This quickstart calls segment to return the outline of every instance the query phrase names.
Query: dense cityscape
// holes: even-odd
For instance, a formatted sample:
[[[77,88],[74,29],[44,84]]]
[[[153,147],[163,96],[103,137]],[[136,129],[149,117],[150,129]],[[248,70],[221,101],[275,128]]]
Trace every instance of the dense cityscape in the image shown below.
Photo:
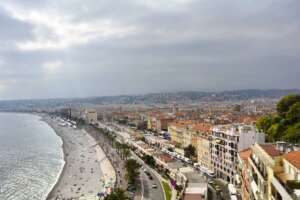
[[[49,123],[57,129],[84,129],[92,136],[104,151],[112,166],[111,181],[105,183],[105,191],[98,193],[98,198],[113,199],[122,199],[128,196],[133,199],[155,199],[168,200],[182,199],[186,200],[201,199],[233,199],[300,199],[299,176],[300,172],[299,117],[299,95],[290,95],[278,98],[265,97],[240,100],[200,101],[180,101],[169,103],[146,104],[130,103],[90,103],[82,99],[75,104],[63,104],[48,106],[42,106],[37,109],[32,109],[35,105],[26,106],[22,108],[23,112],[38,113],[42,115],[51,116]],[[55,199],[64,199],[64,192],[54,192],[51,196]],[[292,125],[285,128],[278,126],[277,122]],[[65,185],[57,191],[62,191],[69,186]],[[70,136],[59,135],[63,138]],[[68,192],[71,198],[73,194]],[[75,158],[79,156],[74,154]]]
[[[300,0],[98,0],[0,0],[0,200],[300,200]]]

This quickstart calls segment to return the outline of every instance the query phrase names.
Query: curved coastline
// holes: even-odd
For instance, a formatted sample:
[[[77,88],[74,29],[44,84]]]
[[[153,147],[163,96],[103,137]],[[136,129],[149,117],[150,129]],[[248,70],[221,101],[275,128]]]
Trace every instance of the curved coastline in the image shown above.
[[[70,171],[74,172],[74,168],[70,169],[70,165],[75,165],[80,167],[86,167],[86,170],[88,170],[87,163],[81,165],[75,164],[70,161],[70,156],[72,152],[70,148],[74,145],[69,143],[72,141],[72,137],[70,138],[63,129],[63,128],[59,126],[57,122],[52,120],[49,115],[45,114],[38,113],[22,112],[12,112],[18,114],[25,114],[35,116],[39,118],[38,120],[46,124],[55,134],[61,142],[61,166],[56,178],[49,186],[43,195],[41,200],[52,200],[57,198],[59,193],[67,196],[72,195],[76,195],[75,192],[70,192],[70,188],[73,184],[72,180],[66,177],[70,176]],[[90,194],[88,190],[81,192],[86,197],[90,197],[96,195],[96,191],[101,192],[108,191],[106,187],[112,187],[116,181],[116,171],[114,167],[103,149],[96,140],[91,133],[85,130],[81,130],[77,129],[74,133],[78,137],[83,137],[86,142],[83,148],[92,149],[95,151],[95,155],[90,158],[96,159],[97,163],[94,164],[94,172],[93,176],[97,176],[99,179],[95,180],[91,180],[91,183],[85,183],[87,184],[80,189],[84,190],[87,188],[91,189],[95,192]],[[84,134],[80,136],[78,134],[79,131]],[[88,174],[83,174],[83,176],[87,175],[87,177],[92,175]],[[90,188],[93,184],[98,186]],[[86,157],[87,152],[80,152],[85,154]],[[68,186],[64,186],[66,185],[66,179]],[[95,166],[97,164],[97,169]],[[101,189],[101,184],[103,185]],[[68,191],[65,189],[68,188]]]
[[[59,182],[60,182],[65,170],[66,166],[66,156],[65,143],[64,138],[60,136],[53,126],[49,123],[47,121],[44,117],[45,116],[40,116],[42,121],[46,123],[48,126],[52,128],[55,133],[60,139],[62,143],[61,147],[62,149],[63,164],[60,171],[57,176],[56,180],[45,195],[44,199],[46,200],[50,198],[51,198],[52,193],[57,187]]]
[[[0,111],[0,113],[7,114],[5,113],[9,114],[24,115],[27,119],[27,117],[31,117],[36,121],[44,124],[42,125],[49,126],[47,127],[50,131],[51,132],[52,131],[51,135],[53,135],[53,131],[57,137],[58,145],[57,147],[61,147],[57,159],[58,159],[60,163],[59,164],[57,167],[59,167],[58,170],[55,171],[58,172],[54,174],[53,181],[49,182],[47,186],[47,188],[43,188],[43,193],[41,193],[41,197],[40,195],[41,200],[46,200],[51,193],[51,192],[55,187],[59,181],[64,171],[65,166],[66,162],[65,157],[64,140],[57,132],[54,127],[50,126],[52,125],[46,121],[44,117],[46,116],[44,114],[28,112],[15,112],[17,111],[12,112]]]
[[[60,127],[46,115],[40,115],[42,119],[41,120],[48,124],[62,141],[62,145],[63,159],[64,163],[61,171],[58,175],[57,180],[50,189],[45,199],[50,200],[54,199],[59,196],[64,198],[67,197],[78,199],[79,195],[87,197],[96,196],[97,192],[105,192],[109,183],[116,181],[116,172],[102,148],[89,133],[83,130],[78,130],[73,133],[78,137],[84,141],[82,146],[75,137],[76,136],[68,136],[61,126]],[[84,162],[86,163],[80,163],[82,154],[84,154],[84,157],[89,157]],[[93,160],[93,166],[89,166],[88,160]],[[78,173],[81,168],[84,168],[84,172]],[[78,189],[80,186],[80,193],[77,195]],[[74,150],[74,146],[79,147]],[[73,157],[75,153],[78,157]],[[72,137],[76,140],[72,141]],[[75,184],[77,188],[73,188]],[[89,172],[91,170],[94,172]]]

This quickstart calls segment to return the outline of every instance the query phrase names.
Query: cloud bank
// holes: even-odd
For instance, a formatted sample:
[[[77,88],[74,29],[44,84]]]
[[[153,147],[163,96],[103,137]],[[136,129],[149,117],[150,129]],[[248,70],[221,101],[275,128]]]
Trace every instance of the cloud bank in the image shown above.
[[[5,0],[0,2],[0,22],[2,26],[0,33],[0,99],[93,96],[187,90],[217,90],[259,88],[300,88],[300,58],[300,37],[300,2],[296,0],[235,1],[231,0],[114,0],[105,1],[89,0],[84,1],[74,0],[47,0],[43,1],[33,0]]]

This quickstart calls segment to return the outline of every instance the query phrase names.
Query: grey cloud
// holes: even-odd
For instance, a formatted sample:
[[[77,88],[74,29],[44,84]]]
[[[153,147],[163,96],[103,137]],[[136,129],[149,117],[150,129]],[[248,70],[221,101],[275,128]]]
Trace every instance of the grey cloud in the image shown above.
[[[193,90],[212,90],[258,88],[292,88],[299,87],[300,80],[297,76],[300,72],[299,44],[300,24],[300,4],[298,0],[235,1],[231,0],[227,1],[221,0],[214,1],[206,0],[189,1],[185,4],[159,5],[159,0],[155,6],[149,6],[137,0],[82,1],[78,0],[26,1],[15,0],[5,2],[28,11],[38,11],[60,17],[72,30],[81,24],[92,26],[99,20],[106,20],[117,27],[135,27],[128,34],[94,38],[75,45],[71,44],[61,49],[40,49],[25,51],[19,49],[13,44],[23,41],[34,41],[40,36],[35,32],[36,24],[17,19],[0,6],[0,21],[7,29],[0,31],[0,44],[5,44],[0,47],[0,60],[5,61],[1,66],[2,72],[0,76],[1,80],[9,80],[5,89],[0,91],[0,98],[27,98],[77,96],[89,96],[119,94],[131,94],[164,91]],[[45,63],[58,62],[63,64],[57,73],[46,73]],[[52,37],[57,36],[46,32],[43,37]],[[82,40],[87,34],[83,32],[78,39]],[[50,31],[45,27],[44,32]]]

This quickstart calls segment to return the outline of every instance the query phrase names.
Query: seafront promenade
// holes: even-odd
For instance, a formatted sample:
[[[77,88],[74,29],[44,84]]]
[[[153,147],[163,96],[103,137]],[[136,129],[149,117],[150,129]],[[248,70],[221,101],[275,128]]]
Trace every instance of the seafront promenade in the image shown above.
[[[92,126],[86,126],[85,129],[97,142],[101,147],[105,153],[105,154],[110,161],[114,168],[117,173],[116,176],[116,185],[115,183],[116,188],[121,188],[125,190],[127,189],[127,181],[125,175],[125,170],[124,168],[125,162],[120,156],[117,152],[115,148],[112,147],[112,141],[104,135],[98,132],[100,131],[98,130]]]
[[[71,199],[96,199],[97,193],[106,191],[110,188],[114,186],[116,178],[116,174],[110,162],[99,145],[91,135],[84,130],[76,129],[65,126],[60,126],[56,120],[44,116],[43,118],[55,131],[57,135],[61,137],[64,143],[63,145],[64,153],[65,165],[57,183],[49,194],[46,200]]]

